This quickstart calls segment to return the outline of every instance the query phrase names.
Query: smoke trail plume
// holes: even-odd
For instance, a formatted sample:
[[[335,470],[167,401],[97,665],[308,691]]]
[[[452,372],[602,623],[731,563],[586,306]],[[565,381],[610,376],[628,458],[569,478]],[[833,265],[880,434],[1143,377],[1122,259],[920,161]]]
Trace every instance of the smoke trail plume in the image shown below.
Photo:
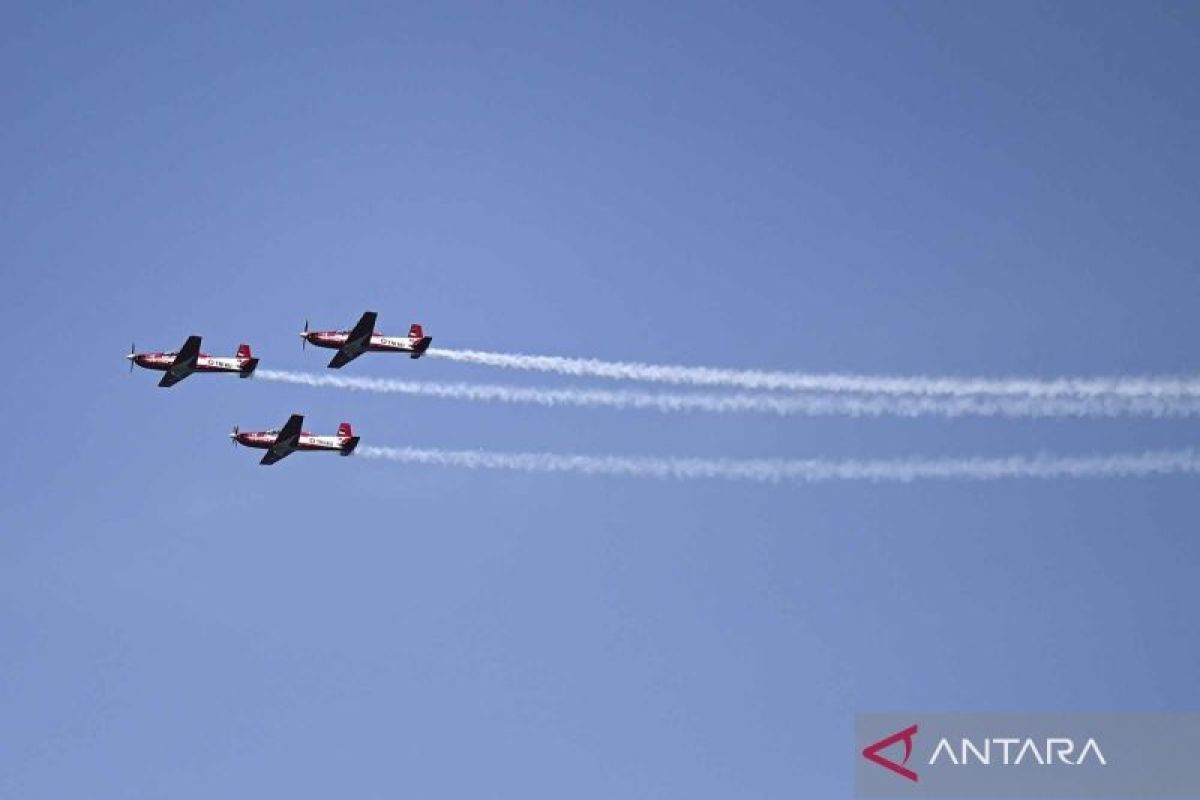
[[[873,460],[748,460],[570,455],[533,452],[492,452],[360,446],[358,457],[405,463],[456,467],[666,479],[722,479],[772,483],[810,483],[830,481],[905,482],[936,479],[986,481],[1008,479],[1111,478],[1200,473],[1200,453],[1191,449],[1077,457],[1066,457],[1041,454],[1030,457]]]
[[[830,373],[826,374],[661,365],[633,362],[615,362],[590,359],[431,348],[426,355],[458,362],[576,376],[712,387],[723,386],[757,390],[779,390],[877,394],[965,396],[984,395],[1046,397],[1200,397],[1200,379],[1185,377],[1116,377],[1039,379],[1027,378],[967,378],[912,376],[880,376]]]
[[[682,393],[663,393],[566,387],[559,389],[505,385],[415,381],[341,376],[259,369],[255,374],[257,379],[300,385],[376,393],[408,395],[481,402],[497,402],[559,407],[645,409],[663,412],[762,413],[781,415],[826,416],[830,415],[919,417],[926,416],[1043,417],[1200,416],[1200,398],[1176,397],[1019,397],[846,395],[842,394],[809,395]]]

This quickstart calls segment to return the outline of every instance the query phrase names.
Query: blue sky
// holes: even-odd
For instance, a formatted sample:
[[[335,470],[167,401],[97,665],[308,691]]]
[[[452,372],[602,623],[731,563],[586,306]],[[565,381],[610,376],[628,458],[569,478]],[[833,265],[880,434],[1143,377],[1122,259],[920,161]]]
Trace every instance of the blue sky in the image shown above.
[[[268,470],[224,438],[230,426],[269,427],[300,411],[317,432],[349,419],[366,444],[735,457],[867,457],[1105,452],[1191,445],[1194,420],[1071,421],[786,419],[523,408],[362,395],[201,376],[163,392],[149,373],[125,374],[126,348],[171,349],[196,332],[213,353],[250,341],[265,367],[322,370],[329,352],[299,349],[299,326],[342,327],[373,307],[387,332],[420,320],[438,345],[731,367],[954,375],[1190,373],[1197,363],[1200,16],[1187,4],[829,4],[825,5],[381,5],[30,6],[10,9],[0,33],[0,203],[8,363],[0,405],[8,429],[0,515],[0,797],[834,797],[852,792],[852,715],[866,710],[1172,710],[1198,707],[1196,479],[788,487],[469,472],[300,455]],[[353,375],[545,384],[552,380],[436,361],[372,357],[346,368]]]

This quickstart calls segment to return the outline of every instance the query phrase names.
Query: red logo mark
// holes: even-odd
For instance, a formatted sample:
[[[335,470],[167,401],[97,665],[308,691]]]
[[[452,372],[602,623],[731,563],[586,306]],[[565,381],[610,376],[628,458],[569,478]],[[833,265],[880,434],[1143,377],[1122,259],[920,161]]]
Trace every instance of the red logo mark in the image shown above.
[[[913,782],[918,782],[918,776],[916,772],[904,766],[908,761],[913,751],[913,739],[918,730],[918,725],[914,725],[893,734],[870,745],[862,751],[862,755],[869,760]],[[900,741],[904,742],[904,757],[900,763],[895,762],[879,753]]]

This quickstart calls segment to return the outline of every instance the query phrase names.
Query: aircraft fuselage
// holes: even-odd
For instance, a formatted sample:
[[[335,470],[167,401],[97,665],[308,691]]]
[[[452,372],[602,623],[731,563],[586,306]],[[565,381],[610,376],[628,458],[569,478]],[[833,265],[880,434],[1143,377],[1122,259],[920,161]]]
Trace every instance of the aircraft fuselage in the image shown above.
[[[229,357],[216,357],[200,354],[192,371],[201,372],[226,372],[241,373],[247,370],[251,361],[258,359]],[[176,353],[141,353],[133,356],[132,361],[139,366],[150,370],[165,371],[171,367],[176,357]]]
[[[420,347],[421,339],[409,337],[397,337],[387,336],[374,332],[366,343],[366,352],[398,352],[409,353],[424,352]],[[332,349],[340,349],[345,345],[351,333],[347,331],[307,331],[303,336],[307,341],[315,346]]]
[[[294,449],[312,451],[328,451],[344,453],[351,440],[358,437],[326,436],[316,436],[303,431],[299,436]],[[270,431],[261,432],[239,432],[233,437],[238,443],[247,447],[262,449],[269,449],[277,442],[278,432]]]

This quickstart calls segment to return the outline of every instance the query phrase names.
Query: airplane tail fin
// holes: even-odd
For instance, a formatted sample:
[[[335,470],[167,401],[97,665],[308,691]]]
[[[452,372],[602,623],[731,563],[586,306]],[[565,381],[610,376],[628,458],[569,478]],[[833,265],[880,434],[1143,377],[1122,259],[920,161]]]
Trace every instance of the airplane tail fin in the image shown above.
[[[411,358],[416,359],[421,357],[429,347],[432,341],[432,337],[424,335],[422,326],[417,323],[413,323],[410,328],[409,338],[413,348]]]
[[[360,441],[360,437],[354,436],[352,429],[351,424],[347,422],[343,422],[339,425],[337,435],[343,440],[340,446],[340,454],[343,456],[348,456],[352,454]]]
[[[414,359],[420,358],[426,351],[429,347],[432,341],[432,337],[426,336],[414,345],[413,353],[410,357]]]
[[[247,378],[251,376],[259,363],[259,359],[253,358],[250,345],[243,343],[238,346],[236,357],[240,365],[240,378]]]

